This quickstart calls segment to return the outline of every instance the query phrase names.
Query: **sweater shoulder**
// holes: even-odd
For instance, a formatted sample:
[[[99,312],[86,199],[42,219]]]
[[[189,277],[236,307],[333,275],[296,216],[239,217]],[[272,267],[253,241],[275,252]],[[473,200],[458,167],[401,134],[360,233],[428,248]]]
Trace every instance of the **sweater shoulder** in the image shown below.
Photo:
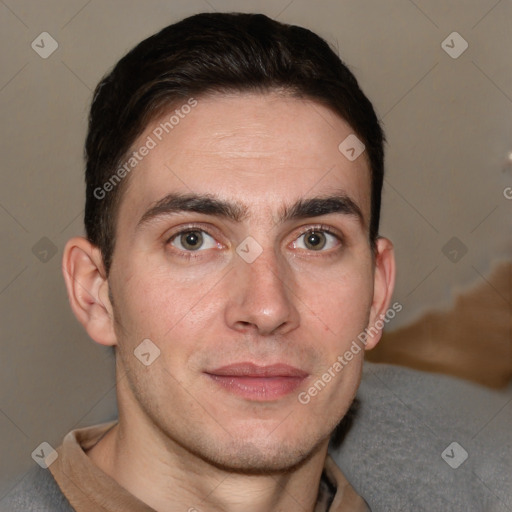
[[[71,506],[59,487],[49,470],[35,467],[28,471],[20,482],[0,500],[0,512],[75,512]]]

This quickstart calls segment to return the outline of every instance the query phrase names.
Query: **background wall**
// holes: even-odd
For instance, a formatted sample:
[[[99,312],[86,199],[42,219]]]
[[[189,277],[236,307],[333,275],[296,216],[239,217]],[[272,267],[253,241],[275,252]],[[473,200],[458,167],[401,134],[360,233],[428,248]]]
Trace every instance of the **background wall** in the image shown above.
[[[281,21],[300,24],[320,33],[339,50],[340,56],[350,65],[383,121],[388,140],[382,233],[395,241],[399,272],[395,298],[405,306],[391,327],[399,327],[415,319],[428,308],[449,308],[457,291],[486,279],[493,259],[511,258],[512,168],[512,76],[510,63],[512,0],[419,1],[403,0],[246,1],[210,0],[82,0],[54,1],[4,0],[0,2],[0,76],[1,156],[0,227],[3,235],[0,275],[0,307],[2,326],[0,388],[1,499],[33,463],[30,453],[44,440],[56,447],[65,433],[78,426],[107,420],[115,416],[113,361],[110,352],[90,342],[69,309],[60,270],[60,259],[66,239],[81,232],[84,197],[82,151],[91,92],[102,75],[131,47],[160,28],[191,14],[203,11],[262,12]]]

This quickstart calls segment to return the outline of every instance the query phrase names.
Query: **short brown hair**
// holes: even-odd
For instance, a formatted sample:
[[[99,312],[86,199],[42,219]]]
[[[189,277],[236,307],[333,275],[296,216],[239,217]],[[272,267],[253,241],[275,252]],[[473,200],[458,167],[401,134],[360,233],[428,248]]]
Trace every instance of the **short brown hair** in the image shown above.
[[[126,179],[102,194],[98,194],[127,157],[134,143],[150,122],[166,108],[208,93],[242,91],[268,92],[279,89],[295,96],[316,100],[327,106],[347,121],[365,145],[371,169],[371,213],[369,236],[372,247],[378,235],[384,166],[383,133],[371,103],[361,90],[354,76],[322,38],[305,28],[281,23],[260,14],[204,13],[189,17],[164,29],[143,41],[122,58],[97,86],[92,103],[85,149],[86,163],[86,187],[85,227],[88,239],[100,248],[107,273],[110,267],[114,248],[116,219]]]

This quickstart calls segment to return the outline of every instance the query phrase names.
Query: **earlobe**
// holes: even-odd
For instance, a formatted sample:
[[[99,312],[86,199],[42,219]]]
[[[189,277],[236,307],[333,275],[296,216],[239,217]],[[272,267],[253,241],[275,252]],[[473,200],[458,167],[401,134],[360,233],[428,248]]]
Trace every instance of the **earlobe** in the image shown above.
[[[113,311],[108,292],[109,283],[104,270],[102,255],[99,249],[83,237],[75,237],[67,242],[64,251],[62,265],[63,274],[71,307],[76,317],[86,330],[91,338],[101,345],[117,345],[114,327]]]
[[[374,348],[381,338],[383,328],[385,324],[385,316],[390,303],[394,288],[395,280],[395,262],[393,244],[389,239],[383,238],[378,238],[376,242],[377,248],[376,247],[374,278],[374,294],[371,309],[368,329],[372,335],[367,337],[366,350]]]

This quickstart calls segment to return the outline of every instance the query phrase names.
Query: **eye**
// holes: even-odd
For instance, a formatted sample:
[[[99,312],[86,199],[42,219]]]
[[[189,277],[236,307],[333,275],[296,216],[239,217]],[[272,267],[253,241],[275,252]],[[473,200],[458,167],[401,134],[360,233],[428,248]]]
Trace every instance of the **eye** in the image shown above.
[[[172,246],[183,251],[196,251],[210,249],[217,247],[218,245],[215,239],[204,231],[200,230],[188,230],[175,234],[169,241]]]
[[[310,230],[300,236],[297,240],[293,242],[293,247],[295,248],[319,252],[320,251],[334,248],[340,244],[339,238],[335,235],[324,230]]]

